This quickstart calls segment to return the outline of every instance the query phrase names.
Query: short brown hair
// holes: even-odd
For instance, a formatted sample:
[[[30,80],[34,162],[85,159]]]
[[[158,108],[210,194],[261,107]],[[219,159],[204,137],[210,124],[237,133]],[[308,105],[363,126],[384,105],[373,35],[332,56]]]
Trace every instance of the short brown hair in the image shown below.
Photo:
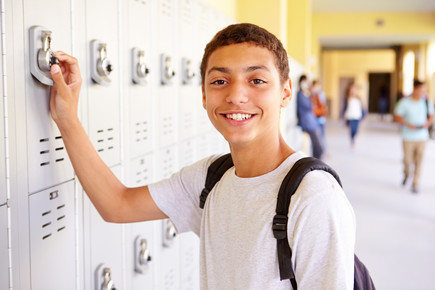
[[[243,23],[239,24],[234,24],[229,26],[218,32],[205,48],[201,64],[201,76],[202,84],[204,84],[207,63],[210,56],[215,50],[223,46],[231,45],[233,44],[248,43],[265,48],[272,52],[275,57],[275,63],[280,75],[280,80],[282,85],[289,77],[289,67],[287,54],[281,42],[277,38],[277,37],[263,28],[253,24],[247,23]]]

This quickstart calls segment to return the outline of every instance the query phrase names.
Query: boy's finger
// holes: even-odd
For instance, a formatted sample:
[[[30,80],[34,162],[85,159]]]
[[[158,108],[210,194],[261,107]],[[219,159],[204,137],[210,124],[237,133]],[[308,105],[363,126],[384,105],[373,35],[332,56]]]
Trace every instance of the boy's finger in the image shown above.
[[[59,65],[55,64],[53,66],[52,64],[50,71],[52,78],[58,89],[62,89],[67,87],[60,68]]]

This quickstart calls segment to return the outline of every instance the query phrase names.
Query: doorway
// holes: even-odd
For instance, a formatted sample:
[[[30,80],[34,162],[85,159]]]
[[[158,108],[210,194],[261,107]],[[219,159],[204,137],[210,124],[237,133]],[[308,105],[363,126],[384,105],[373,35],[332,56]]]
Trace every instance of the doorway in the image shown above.
[[[390,102],[391,100],[390,96],[391,78],[391,73],[369,73],[369,96],[368,111],[371,113],[377,113],[381,115],[390,114]]]

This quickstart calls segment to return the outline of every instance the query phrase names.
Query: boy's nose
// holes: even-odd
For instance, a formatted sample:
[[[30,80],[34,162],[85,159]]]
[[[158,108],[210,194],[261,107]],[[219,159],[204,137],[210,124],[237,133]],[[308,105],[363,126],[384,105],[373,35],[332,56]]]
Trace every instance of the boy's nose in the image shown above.
[[[238,104],[247,102],[249,98],[246,90],[242,84],[232,84],[229,89],[228,94],[225,100],[229,103]]]

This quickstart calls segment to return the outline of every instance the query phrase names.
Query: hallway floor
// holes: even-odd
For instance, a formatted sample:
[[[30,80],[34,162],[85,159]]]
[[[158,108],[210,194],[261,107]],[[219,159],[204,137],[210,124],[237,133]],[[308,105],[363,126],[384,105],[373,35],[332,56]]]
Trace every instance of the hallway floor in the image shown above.
[[[341,178],[346,193],[354,208],[357,222],[357,232],[356,253],[368,268],[377,288],[383,290],[417,289],[418,290],[435,289],[435,140],[430,140],[427,144],[422,171],[420,190],[418,194],[411,193],[411,181],[405,186],[401,186],[402,178],[402,145],[398,126],[390,122],[380,122],[377,116],[369,116],[361,125],[355,148],[351,150],[347,128],[342,122],[328,122],[327,127],[327,153],[325,161],[336,169]]]

